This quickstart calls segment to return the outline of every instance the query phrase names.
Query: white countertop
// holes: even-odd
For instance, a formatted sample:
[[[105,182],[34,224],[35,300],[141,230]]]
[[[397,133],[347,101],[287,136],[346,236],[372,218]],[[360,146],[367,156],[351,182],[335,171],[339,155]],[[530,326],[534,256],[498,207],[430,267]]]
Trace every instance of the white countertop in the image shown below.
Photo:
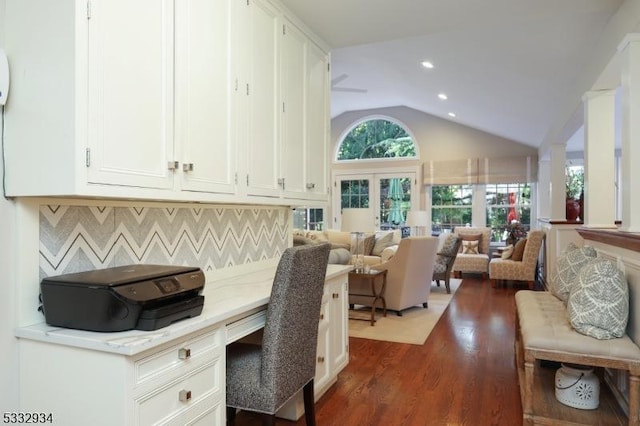
[[[206,297],[202,313],[196,317],[180,321],[163,328],[152,331],[133,330],[121,332],[103,333],[49,326],[44,322],[15,329],[15,335],[20,338],[128,355],[134,355],[215,324],[226,324],[267,305],[269,299],[276,266],[269,267],[235,275],[227,273],[225,277],[218,279],[214,276],[208,277],[202,294]],[[328,265],[326,279],[330,279],[352,269],[350,265]]]

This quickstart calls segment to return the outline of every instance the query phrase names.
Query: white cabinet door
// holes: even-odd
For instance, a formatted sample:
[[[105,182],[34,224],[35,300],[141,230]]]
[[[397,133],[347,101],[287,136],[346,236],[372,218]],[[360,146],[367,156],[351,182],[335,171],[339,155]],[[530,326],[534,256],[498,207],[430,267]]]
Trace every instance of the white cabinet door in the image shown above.
[[[345,275],[338,278],[339,281],[333,286],[331,313],[331,318],[332,338],[331,347],[332,353],[330,358],[332,362],[331,369],[336,375],[347,365],[349,360],[348,343],[348,277]]]
[[[240,105],[237,120],[237,127],[243,141],[246,191],[248,195],[256,195],[276,197],[281,193],[278,184],[278,142],[279,138],[278,121],[279,116],[278,99],[278,42],[281,29],[278,11],[267,0],[251,0],[244,9],[241,18],[243,26],[240,31],[242,38],[240,50],[244,52],[239,69],[239,92],[245,99]]]
[[[305,184],[308,195],[304,198],[328,201],[328,156],[329,120],[329,64],[328,55],[313,43],[309,42],[307,46],[306,72],[307,76],[305,103],[306,110],[305,115],[306,124],[305,128],[306,156]]]
[[[286,20],[283,24],[280,60],[281,93],[282,97],[280,167],[280,176],[283,195],[288,198],[301,198],[305,192],[305,180],[304,176],[305,162],[305,87],[306,83],[305,62],[307,41],[306,36],[296,27]]]
[[[87,161],[89,182],[165,189],[173,187],[173,173],[167,166],[173,159],[173,113],[174,107],[173,90],[173,0],[92,0],[88,38],[88,144]]]
[[[314,389],[319,395],[326,387],[332,377],[330,354],[331,354],[331,294],[331,289],[327,285],[324,291],[319,324],[318,329],[318,333],[316,357],[316,373],[314,379]]]
[[[176,149],[180,163],[181,190],[223,193],[234,193],[235,154],[231,118],[231,97],[232,91],[231,68],[231,50],[232,0],[176,0],[176,95]]]

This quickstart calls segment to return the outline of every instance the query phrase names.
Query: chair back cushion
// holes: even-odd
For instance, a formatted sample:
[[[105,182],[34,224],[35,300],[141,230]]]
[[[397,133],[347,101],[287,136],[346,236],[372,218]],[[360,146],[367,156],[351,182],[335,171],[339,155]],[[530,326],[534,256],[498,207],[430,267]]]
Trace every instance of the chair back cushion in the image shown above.
[[[470,238],[477,239],[477,235],[480,235],[479,239],[478,248],[478,252],[482,254],[489,254],[490,243],[491,239],[491,228],[487,227],[469,227],[459,226],[454,228],[454,233],[458,234],[464,241],[466,237]]]
[[[325,243],[316,245],[292,247],[285,250],[278,265],[267,310],[262,346],[261,375],[262,385],[273,392],[273,400],[276,407],[285,402],[315,376],[318,325],[330,246]]]

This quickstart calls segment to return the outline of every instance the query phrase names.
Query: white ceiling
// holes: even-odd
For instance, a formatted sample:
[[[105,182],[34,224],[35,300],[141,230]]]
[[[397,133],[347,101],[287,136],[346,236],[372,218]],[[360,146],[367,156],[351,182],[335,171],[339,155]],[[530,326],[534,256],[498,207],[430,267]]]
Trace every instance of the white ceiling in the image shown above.
[[[332,79],[340,80],[335,87],[366,89],[366,93],[333,91],[331,99],[331,117],[348,111],[395,106],[406,106],[535,147],[539,147],[558,113],[559,105],[586,64],[592,50],[608,21],[621,5],[621,0],[280,0],[332,48]],[[421,60],[430,60],[436,67],[428,71],[420,66]],[[442,92],[448,94],[448,100],[442,101],[436,96]],[[447,117],[448,112],[456,112],[456,118]]]

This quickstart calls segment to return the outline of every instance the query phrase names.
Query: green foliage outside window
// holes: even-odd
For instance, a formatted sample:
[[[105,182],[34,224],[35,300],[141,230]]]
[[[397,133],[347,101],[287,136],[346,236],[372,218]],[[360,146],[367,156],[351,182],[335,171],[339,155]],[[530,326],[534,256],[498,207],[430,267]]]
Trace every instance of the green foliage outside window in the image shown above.
[[[372,159],[381,158],[410,157],[415,157],[416,155],[414,143],[412,139],[403,127],[391,121],[380,119],[366,121],[354,127],[343,140],[340,146],[337,157],[338,160]]]
[[[457,226],[464,226],[471,223],[472,219],[472,197],[473,187],[470,185],[445,185],[441,186],[432,186],[432,232],[437,233],[447,230],[451,230]]]

